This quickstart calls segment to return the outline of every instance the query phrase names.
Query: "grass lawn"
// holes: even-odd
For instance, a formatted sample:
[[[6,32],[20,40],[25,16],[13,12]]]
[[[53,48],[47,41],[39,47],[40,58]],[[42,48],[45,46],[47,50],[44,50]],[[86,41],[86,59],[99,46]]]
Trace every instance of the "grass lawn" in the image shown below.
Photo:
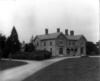
[[[26,62],[16,61],[3,60],[1,60],[0,63],[0,71],[8,69],[19,66],[27,64]]]
[[[99,60],[100,58],[96,57],[98,58],[72,58],[63,60],[48,66],[48,67],[45,68],[30,76],[24,80],[22,81],[100,81],[100,73],[99,69],[100,71]]]

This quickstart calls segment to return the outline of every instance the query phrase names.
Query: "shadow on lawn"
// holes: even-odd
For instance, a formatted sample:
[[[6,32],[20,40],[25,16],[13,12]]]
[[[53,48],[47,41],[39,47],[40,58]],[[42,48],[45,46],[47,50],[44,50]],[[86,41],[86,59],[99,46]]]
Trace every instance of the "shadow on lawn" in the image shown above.
[[[1,60],[0,63],[0,71],[12,68],[20,66],[27,64],[26,62],[17,61],[7,60]]]

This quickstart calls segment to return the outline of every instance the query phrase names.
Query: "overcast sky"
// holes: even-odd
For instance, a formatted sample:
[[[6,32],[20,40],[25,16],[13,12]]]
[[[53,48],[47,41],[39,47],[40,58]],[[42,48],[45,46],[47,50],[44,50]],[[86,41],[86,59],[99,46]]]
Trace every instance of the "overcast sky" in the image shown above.
[[[19,40],[22,42],[24,40],[28,43],[32,35],[35,37],[35,35],[45,34],[45,28],[48,28],[50,33],[56,32],[56,29],[59,28],[64,34],[64,30],[67,29],[70,31],[70,30],[74,30],[75,35],[82,34],[86,37],[86,39],[90,41],[97,42],[99,39],[99,0],[0,0],[0,32],[7,36],[9,36],[11,32],[13,26],[15,26],[17,30],[19,36]]]

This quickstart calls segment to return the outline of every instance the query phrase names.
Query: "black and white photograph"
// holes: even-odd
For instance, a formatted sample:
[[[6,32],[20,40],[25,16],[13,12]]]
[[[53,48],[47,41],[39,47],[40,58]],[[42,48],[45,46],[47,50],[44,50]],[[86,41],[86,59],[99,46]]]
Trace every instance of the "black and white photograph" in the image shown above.
[[[0,81],[100,81],[100,20],[99,22],[100,16],[100,11],[99,13],[100,7],[100,0],[0,0]]]

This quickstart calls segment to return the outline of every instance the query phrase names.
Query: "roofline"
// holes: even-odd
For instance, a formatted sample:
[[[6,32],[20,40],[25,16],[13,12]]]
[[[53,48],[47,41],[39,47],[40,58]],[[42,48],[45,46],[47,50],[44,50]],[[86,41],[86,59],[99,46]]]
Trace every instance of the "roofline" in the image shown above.
[[[58,39],[58,36],[62,34],[65,38],[67,40],[68,40],[65,35],[61,32],[57,37]]]
[[[83,37],[85,40],[86,42],[87,40],[84,35],[82,35],[79,40]]]
[[[46,40],[53,40],[57,38],[60,34],[61,34],[65,35],[61,32],[59,32],[59,35],[55,38],[44,39],[40,39],[41,41]],[[37,36],[43,36],[41,35],[36,35],[34,39],[35,42],[36,38],[40,38]],[[47,35],[53,34],[54,33],[51,33]],[[45,35],[44,33],[43,35]]]
[[[37,35],[36,35],[33,41],[35,41],[37,37]]]
[[[50,40],[55,40],[57,38],[52,38],[48,39],[41,39],[41,41]]]

